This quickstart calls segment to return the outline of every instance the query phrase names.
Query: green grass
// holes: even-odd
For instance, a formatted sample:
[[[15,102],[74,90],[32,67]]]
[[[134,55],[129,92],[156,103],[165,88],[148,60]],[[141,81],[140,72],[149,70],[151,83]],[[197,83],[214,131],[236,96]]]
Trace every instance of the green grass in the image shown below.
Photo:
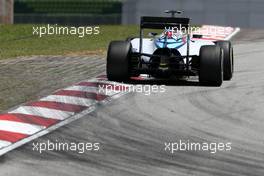
[[[90,52],[102,51],[106,51],[108,45],[111,40],[123,40],[130,36],[138,36],[138,26],[134,25],[128,26],[122,26],[100,25],[100,35],[87,35],[83,38],[79,38],[78,35],[47,35],[40,37],[36,35],[33,35],[33,26],[44,26],[42,25],[0,25],[0,59],[14,58],[20,56],[43,55],[65,55],[69,54]]]

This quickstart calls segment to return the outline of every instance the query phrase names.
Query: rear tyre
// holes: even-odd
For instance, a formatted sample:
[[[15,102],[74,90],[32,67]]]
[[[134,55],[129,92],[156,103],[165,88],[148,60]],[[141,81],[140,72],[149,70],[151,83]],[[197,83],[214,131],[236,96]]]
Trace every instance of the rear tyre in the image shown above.
[[[106,67],[107,72],[107,76],[108,80],[115,81],[125,81],[129,79],[130,75],[130,61],[131,47],[132,49],[130,42],[126,41],[112,41],[109,45],[108,49],[107,58],[107,69]]]
[[[233,76],[234,64],[233,54],[233,50],[232,45],[230,41],[220,41],[216,42],[216,45],[220,46],[223,50],[224,54],[223,58],[224,58],[223,64],[224,76],[224,80],[231,80]]]
[[[221,86],[223,81],[223,50],[218,46],[211,45],[209,46],[202,46],[200,50],[200,66],[199,77],[199,81],[202,85],[215,86]]]
[[[141,75],[135,71],[134,68],[137,68],[139,63],[139,58],[137,57],[132,57],[131,55],[130,62],[130,71],[131,75],[129,76],[133,77],[137,77]],[[130,42],[136,38],[137,37],[129,37],[125,40],[128,42]]]

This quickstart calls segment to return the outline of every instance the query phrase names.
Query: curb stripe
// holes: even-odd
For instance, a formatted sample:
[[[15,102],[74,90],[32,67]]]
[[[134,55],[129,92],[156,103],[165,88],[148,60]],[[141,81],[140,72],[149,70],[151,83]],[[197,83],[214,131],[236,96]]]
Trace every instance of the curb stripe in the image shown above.
[[[199,34],[203,35],[203,37],[199,39],[194,39],[197,40],[209,40],[213,41],[220,40],[229,40],[240,31],[240,28],[227,27],[215,26],[208,25],[204,25],[200,28],[201,30],[201,32],[196,33]],[[219,32],[217,35],[216,31],[217,27],[219,29],[220,27],[223,31],[224,29],[224,33],[220,34]],[[211,31],[208,29],[213,28],[215,29]],[[204,31],[204,35],[203,33]]]
[[[70,116],[75,114],[73,112],[69,112],[65,111],[50,109],[48,108],[38,107],[22,106],[8,113],[18,113],[30,115],[39,116],[46,118],[48,118],[60,120],[64,120],[64,119],[69,117]]]
[[[37,101],[39,102],[34,102],[26,104],[26,106],[41,107],[53,109],[65,111],[74,112],[78,113],[78,112],[82,111],[88,107],[84,106],[70,104],[57,102],[47,101]]]
[[[4,120],[0,120],[0,130],[2,131],[6,131],[18,133],[24,134],[31,135],[45,128],[46,127],[30,124],[18,122],[8,121]]]
[[[0,115],[0,156],[34,139],[50,132],[58,128],[59,127],[69,123],[75,119],[80,118],[96,109],[96,103],[104,104],[127,93],[126,91],[127,85],[114,82],[109,82],[103,78],[99,79],[101,80],[95,79],[88,80],[64,89],[59,90],[53,94],[36,101],[30,102],[4,114]]]
[[[6,120],[10,121],[21,122],[37,125],[43,126],[47,127],[52,125],[58,122],[57,120],[52,119],[48,119],[36,116],[20,114],[15,114],[16,113],[12,114],[4,114],[0,115],[0,120]]]
[[[116,94],[117,94],[119,93],[114,91],[108,90],[107,93],[104,89],[104,91],[102,91],[98,88],[94,87],[80,86],[74,86],[64,89],[65,90],[80,91],[92,93],[99,93],[99,91],[101,95],[112,96]]]
[[[105,89],[109,89],[117,91],[127,90],[127,86],[125,85],[120,85],[120,83],[117,85],[112,84],[108,83],[100,82],[82,82],[78,84],[76,84],[82,86],[97,87]]]
[[[96,100],[84,98],[77,97],[65,96],[55,95],[51,95],[41,99],[41,101],[51,101],[55,102],[53,101],[60,103],[65,103],[70,102],[72,104],[76,105],[85,106],[87,107],[97,102]]]
[[[94,99],[100,101],[101,101],[107,98],[108,96],[92,92],[77,91],[73,90],[61,90],[59,91],[54,93],[53,95],[72,96],[82,98],[87,98]]]
[[[1,140],[0,141],[0,149],[7,146],[12,144],[12,143],[7,141]]]
[[[217,39],[213,38],[196,38],[192,40],[206,40],[215,41]],[[223,40],[223,39],[222,38],[222,40]]]
[[[0,140],[11,142],[13,143],[18,141],[19,140],[20,140],[27,137],[29,136],[25,134],[17,133],[13,132],[5,131],[0,130]]]
[[[100,90],[96,87],[92,87],[82,86],[74,85],[76,86],[72,86],[64,89],[64,90],[75,91],[80,91],[87,92],[98,93],[99,91]]]
[[[228,36],[224,39],[226,40],[229,40],[233,37],[238,33],[239,33],[241,29],[240,28],[236,28],[233,32],[234,33],[232,33]]]
[[[105,75],[100,75],[95,78],[107,80],[107,76]]]

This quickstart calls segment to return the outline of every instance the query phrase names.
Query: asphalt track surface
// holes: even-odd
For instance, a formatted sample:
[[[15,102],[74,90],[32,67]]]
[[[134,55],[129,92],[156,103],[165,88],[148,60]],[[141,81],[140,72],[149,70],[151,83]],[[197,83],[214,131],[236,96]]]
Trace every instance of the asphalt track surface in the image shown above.
[[[5,155],[0,158],[0,175],[21,175],[36,176],[59,175],[87,175],[94,176],[98,175],[129,176],[143,175],[172,176],[195,175],[200,176],[236,176],[264,176],[264,108],[264,32],[258,31],[242,31],[235,39],[235,75],[232,81],[224,83],[221,88],[211,87],[202,87],[194,82],[180,82],[173,84],[166,82],[166,92],[149,96],[137,93],[131,93],[111,102],[106,106],[99,107],[95,112],[32,142],[34,142],[58,141],[69,142],[100,142],[100,150],[81,154],[70,152],[47,151],[41,154],[32,150],[32,143],[27,144]],[[177,142],[181,140],[189,140],[195,142],[232,142],[232,151],[219,151],[214,154],[207,151],[179,151],[172,154],[164,150],[164,142]]]

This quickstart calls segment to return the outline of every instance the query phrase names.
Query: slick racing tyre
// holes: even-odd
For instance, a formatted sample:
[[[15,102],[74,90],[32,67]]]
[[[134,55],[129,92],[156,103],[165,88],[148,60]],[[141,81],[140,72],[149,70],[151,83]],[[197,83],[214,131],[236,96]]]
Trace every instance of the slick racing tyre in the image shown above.
[[[231,80],[233,76],[234,64],[233,53],[233,49],[230,41],[219,41],[215,43],[217,44],[216,45],[220,46],[223,50],[224,54],[223,58],[224,58],[223,64],[224,76],[224,80]]]
[[[108,49],[107,58],[107,66],[106,71],[107,69],[107,76],[108,80],[115,81],[125,81],[129,79],[130,75],[130,59],[131,47],[132,49],[130,42],[124,41],[112,41],[109,45]]]
[[[202,46],[200,49],[200,64],[199,77],[199,81],[202,85],[215,86],[221,86],[223,81],[223,49],[218,46],[211,45],[209,46]]]

